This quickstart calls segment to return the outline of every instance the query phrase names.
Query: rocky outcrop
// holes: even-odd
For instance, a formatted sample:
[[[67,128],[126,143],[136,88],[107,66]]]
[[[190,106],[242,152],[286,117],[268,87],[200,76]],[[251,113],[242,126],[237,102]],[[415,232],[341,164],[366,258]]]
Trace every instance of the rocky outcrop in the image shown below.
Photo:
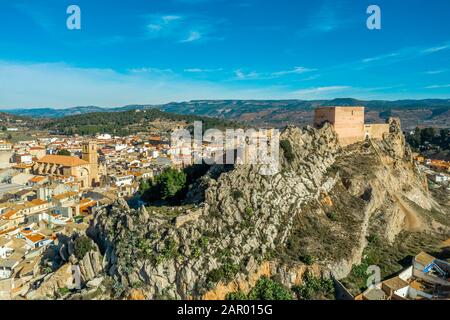
[[[121,286],[115,297],[135,299],[223,299],[227,293],[238,290],[247,292],[262,275],[275,276],[288,287],[301,283],[303,273],[308,271],[325,276],[332,274],[337,279],[345,277],[354,265],[360,263],[368,236],[374,233],[391,243],[402,229],[433,228],[420,210],[443,210],[431,199],[423,185],[423,178],[415,168],[401,132],[398,119],[390,119],[390,133],[381,141],[368,141],[341,149],[332,127],[326,124],[322,129],[288,127],[281,133],[280,171],[273,175],[262,175],[260,166],[214,167],[191,188],[188,197],[195,206],[177,208],[178,216],[161,212],[149,212],[144,208],[132,209],[120,198],[113,205],[97,209],[88,235],[97,243],[102,254],[90,252],[79,263],[84,282],[90,283],[99,276],[108,277]]]
[[[40,276],[33,280],[32,284],[24,294],[27,299],[32,299],[36,300],[58,298],[71,295],[72,292],[81,290],[85,288],[96,289],[103,282],[103,277],[100,275],[104,273],[103,257],[97,245],[88,238],[87,239],[92,247],[81,257],[77,251],[75,242],[81,235],[75,234],[71,237],[67,237],[63,235],[59,235],[56,242],[57,246],[57,253],[60,257],[52,257],[57,261],[62,260],[62,265],[54,272]]]
[[[142,212],[130,209],[124,201],[118,201],[113,207],[101,209],[96,213],[91,235],[99,244],[106,257],[109,274],[131,288],[136,283],[145,283],[147,297],[201,298],[216,283],[229,281],[236,275],[249,273],[250,261],[257,265],[286,241],[295,214],[300,211],[303,203],[317,199],[322,192],[331,189],[337,179],[328,177],[327,171],[334,162],[340,150],[336,135],[329,125],[319,131],[309,127],[303,129],[289,127],[283,133],[281,138],[291,143],[295,153],[288,161],[283,154],[280,159],[284,170],[273,176],[261,176],[258,166],[239,166],[230,171],[213,168],[201,182],[204,193],[204,203],[195,210],[182,214],[173,221],[169,221],[163,217],[150,215],[147,224],[138,223],[142,218]]]
[[[66,288],[66,289],[73,288],[75,284],[75,280],[72,269],[72,265],[69,263],[65,264],[55,272],[46,277],[42,283],[37,290],[28,292],[27,299],[36,299],[40,300],[45,299],[51,299],[56,296],[57,296],[61,289]]]

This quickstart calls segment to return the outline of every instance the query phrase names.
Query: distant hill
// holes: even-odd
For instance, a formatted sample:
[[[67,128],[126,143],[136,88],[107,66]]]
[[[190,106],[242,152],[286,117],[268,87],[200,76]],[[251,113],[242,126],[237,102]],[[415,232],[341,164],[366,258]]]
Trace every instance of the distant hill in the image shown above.
[[[410,129],[420,126],[450,127],[450,99],[436,99],[414,100],[385,101],[381,100],[366,101],[349,98],[340,99],[307,101],[303,100],[266,100],[262,101],[252,100],[227,100],[213,101],[203,100],[168,104],[160,106],[160,110],[184,114],[195,114],[247,122],[255,125],[283,127],[290,124],[302,126],[313,122],[313,110],[318,107],[325,106],[366,106],[366,121],[370,123],[381,122],[391,116],[399,117],[402,121],[403,128]]]
[[[74,134],[88,135],[100,133],[109,133],[119,135],[126,135],[144,131],[155,127],[173,129],[173,124],[178,123],[189,128],[196,121],[203,121],[203,129],[212,128],[216,128],[231,127],[235,125],[235,122],[222,119],[205,117],[192,115],[181,115],[172,113],[168,113],[157,109],[150,109],[140,110],[134,109],[134,110],[110,112],[98,112],[74,115],[57,118],[48,119],[41,125],[42,129],[46,129],[56,133],[67,134],[71,135]]]
[[[45,108],[20,109],[4,110],[0,110],[2,112],[12,114],[17,116],[21,116],[37,118],[59,118],[74,115],[78,115],[90,113],[103,112],[120,112],[130,110],[142,109],[146,108],[150,108],[151,106],[131,105],[117,108],[107,108],[95,106],[81,106],[63,109]]]
[[[400,100],[396,101],[374,100],[367,101],[348,98],[340,98],[331,100],[199,100],[159,105],[132,105],[116,108],[108,108],[93,106],[85,106],[63,109],[54,109],[50,108],[2,110],[11,114],[36,118],[59,118],[90,113],[121,112],[132,110],[158,109],[165,112],[187,115],[204,116],[246,122],[255,125],[285,126],[289,124],[300,125],[311,123],[314,108],[322,106],[355,106],[360,105],[366,107],[366,118],[368,122],[379,122],[390,116],[397,116],[401,118],[404,128],[412,128],[419,126],[450,127],[450,99]]]

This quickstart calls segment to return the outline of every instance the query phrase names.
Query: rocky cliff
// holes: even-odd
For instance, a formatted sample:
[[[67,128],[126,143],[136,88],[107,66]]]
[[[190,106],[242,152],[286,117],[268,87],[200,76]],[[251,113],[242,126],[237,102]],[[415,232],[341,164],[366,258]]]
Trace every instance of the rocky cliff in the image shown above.
[[[152,299],[181,299],[224,298],[227,293],[238,290],[247,291],[261,275],[275,276],[288,287],[301,283],[302,275],[307,271],[326,276],[332,274],[339,279],[348,275],[353,265],[360,263],[369,235],[374,235],[391,244],[401,231],[448,232],[447,218],[436,221],[435,216],[448,217],[448,208],[441,207],[428,195],[425,179],[414,166],[409,149],[406,145],[397,119],[390,119],[390,133],[381,141],[368,141],[342,149],[331,126],[327,125],[320,129],[288,127],[281,133],[280,172],[271,176],[261,175],[259,166],[214,167],[192,187],[187,200],[197,203],[175,209],[176,215],[143,208],[137,210],[129,208],[124,200],[117,201],[113,206],[98,209],[88,234],[97,244],[103,256],[101,269],[96,276],[109,279],[108,286],[104,282],[101,298],[124,298],[129,296]],[[87,280],[96,277],[90,273]]]

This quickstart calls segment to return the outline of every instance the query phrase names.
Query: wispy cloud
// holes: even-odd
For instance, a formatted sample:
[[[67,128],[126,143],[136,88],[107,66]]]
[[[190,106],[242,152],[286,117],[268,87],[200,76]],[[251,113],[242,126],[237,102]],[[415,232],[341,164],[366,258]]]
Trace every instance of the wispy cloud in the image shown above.
[[[281,76],[293,74],[301,74],[309,72],[316,71],[316,69],[307,68],[303,67],[296,67],[290,70],[279,71],[272,73],[272,75],[277,76]]]
[[[450,44],[445,44],[445,45],[434,47],[428,48],[423,50],[422,52],[425,54],[429,54],[438,52],[444,50],[450,49]]]
[[[328,33],[338,29],[345,28],[358,21],[354,21],[349,18],[350,15],[345,10],[346,7],[342,1],[325,0],[317,7],[316,11],[309,15],[308,16],[305,27],[297,33],[299,37],[304,37],[324,33]]]
[[[384,60],[391,58],[393,58],[399,56],[399,53],[395,52],[396,53],[391,53],[383,55],[367,58],[362,60],[363,63],[367,63]]]
[[[38,26],[47,32],[53,32],[55,29],[55,22],[48,13],[43,10],[45,7],[37,5],[30,3],[25,4],[23,3],[14,4],[14,7],[23,14],[27,16]]]
[[[169,14],[165,15],[159,14],[148,15],[148,21],[147,25],[148,33],[150,37],[166,37],[172,35],[180,26],[183,17],[179,15],[175,15]]]
[[[445,69],[442,69],[438,70],[430,70],[425,72],[425,74],[432,75],[444,73],[448,70]]]
[[[203,35],[198,31],[190,31],[188,36],[184,39],[180,40],[180,42],[185,43],[189,42],[193,42],[201,39]]]
[[[445,84],[441,85],[431,85],[424,88],[428,89],[437,89],[446,88],[450,88],[450,84]]]
[[[299,97],[300,98],[309,98],[309,99],[318,97],[319,96],[324,96],[324,94],[328,94],[332,93],[335,94],[335,93],[349,90],[352,87],[348,86],[327,86],[323,87],[317,87],[302,89],[293,92],[293,94]]]
[[[238,80],[242,80],[257,79],[261,79],[261,74],[255,71],[247,72],[245,72],[240,69],[239,69],[235,71],[235,75]]]
[[[175,72],[171,74],[169,69],[145,68],[131,69],[126,72],[120,72],[110,69],[79,68],[63,63],[29,63],[0,61],[0,86],[2,90],[0,97],[0,108],[18,108],[48,106],[57,108],[82,105],[119,106],[129,104],[156,104],[174,101],[185,101],[197,99],[259,99],[286,98],[288,93],[281,88],[273,86],[253,87],[235,86],[229,83],[225,84],[214,82],[185,78]]]
[[[156,68],[152,67],[143,67],[139,68],[134,68],[128,69],[128,72],[136,74],[157,74],[161,75],[174,74],[174,72],[173,70],[169,68],[165,69]]]
[[[214,21],[206,17],[195,15],[171,14],[152,14],[146,16],[147,22],[146,26],[148,33],[148,37],[153,38],[160,38],[172,40],[179,43],[190,43],[211,40],[218,40],[223,38],[213,34],[216,30],[217,25],[223,21]]]
[[[223,71],[223,68],[211,69],[193,68],[189,68],[182,70],[187,73],[207,73],[218,72]]]
[[[241,69],[235,70],[235,75],[238,80],[270,80],[286,76],[293,75],[299,75],[304,74],[310,72],[316,71],[317,69],[302,67],[295,67],[289,70],[285,70],[270,72],[256,72],[258,71],[245,72]]]
[[[408,47],[400,49],[396,51],[372,57],[366,58],[360,61],[363,64],[367,66],[373,64],[382,65],[386,65],[394,63],[423,57],[440,52],[446,50],[450,49],[450,44],[444,44],[438,46],[423,48],[425,47]],[[365,67],[363,65],[359,67]]]

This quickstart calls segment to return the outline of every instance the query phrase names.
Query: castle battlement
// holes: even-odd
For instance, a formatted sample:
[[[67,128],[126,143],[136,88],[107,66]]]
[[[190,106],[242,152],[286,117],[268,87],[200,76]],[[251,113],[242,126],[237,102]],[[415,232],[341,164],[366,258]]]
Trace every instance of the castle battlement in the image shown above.
[[[361,106],[332,106],[328,107],[320,107],[315,110],[314,121],[314,127],[321,127],[324,123],[329,122],[334,128],[338,136],[340,144],[344,146],[363,141],[367,138],[376,139],[382,139],[384,134],[389,133],[389,124],[365,124],[365,118],[364,113],[365,107]]]

